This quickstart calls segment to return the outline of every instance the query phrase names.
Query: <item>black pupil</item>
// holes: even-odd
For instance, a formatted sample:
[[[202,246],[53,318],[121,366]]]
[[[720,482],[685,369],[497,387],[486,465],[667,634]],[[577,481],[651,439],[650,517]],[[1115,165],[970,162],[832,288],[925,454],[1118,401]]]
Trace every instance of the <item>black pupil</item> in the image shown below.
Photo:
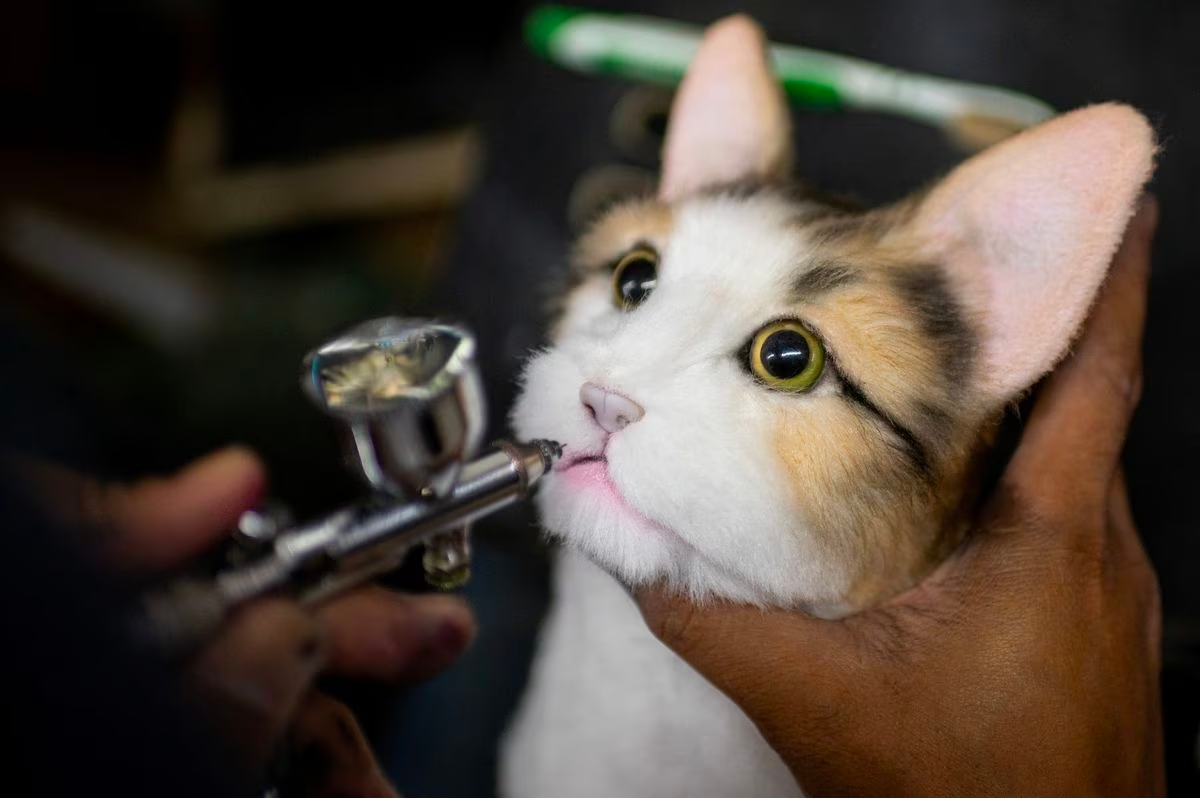
[[[801,374],[809,364],[811,355],[809,343],[805,336],[795,330],[781,330],[770,335],[763,344],[761,350],[761,360],[766,371],[774,377],[781,379],[791,379]]]
[[[625,264],[620,273],[617,287],[623,302],[632,305],[640,304],[656,286],[656,265],[652,260],[645,258],[638,258]]]

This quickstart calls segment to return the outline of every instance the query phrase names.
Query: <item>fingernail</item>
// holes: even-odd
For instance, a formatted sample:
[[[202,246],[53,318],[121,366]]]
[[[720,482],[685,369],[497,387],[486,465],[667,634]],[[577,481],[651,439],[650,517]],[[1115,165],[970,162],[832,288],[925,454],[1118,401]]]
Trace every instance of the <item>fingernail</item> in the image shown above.
[[[460,613],[441,613],[427,618],[427,630],[416,665],[417,673],[428,674],[438,672],[457,660],[469,646],[474,636],[474,622]]]
[[[430,642],[431,649],[438,655],[448,657],[456,656],[466,647],[469,637],[468,629],[460,621],[445,619],[438,624]]]

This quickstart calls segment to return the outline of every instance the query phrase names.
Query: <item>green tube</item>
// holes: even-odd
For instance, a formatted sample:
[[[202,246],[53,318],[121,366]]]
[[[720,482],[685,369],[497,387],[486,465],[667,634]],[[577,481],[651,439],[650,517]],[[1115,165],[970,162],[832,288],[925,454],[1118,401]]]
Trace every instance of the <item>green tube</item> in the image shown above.
[[[836,54],[774,43],[769,46],[771,62],[789,99],[796,104],[819,109],[845,108],[895,114],[942,127],[967,117],[984,117],[1008,123],[1017,128],[1032,126],[1056,114],[1053,108],[1035,98],[998,88],[907,72]],[[640,15],[600,13],[562,5],[545,5],[534,9],[526,20],[525,34],[528,44],[546,60],[574,70],[672,86],[680,82],[702,39],[703,30],[693,25]]]
[[[525,34],[528,44],[547,60],[584,72],[613,75],[639,81],[670,85],[679,84],[698,47],[702,31],[690,25],[633,14],[612,15],[591,12],[578,8],[556,5],[546,5],[534,9],[526,19]],[[780,75],[786,94],[795,102],[816,107],[838,107],[842,105],[831,75],[824,75],[818,58],[804,65],[802,70],[790,70]],[[789,65],[796,61],[794,57],[785,60]]]

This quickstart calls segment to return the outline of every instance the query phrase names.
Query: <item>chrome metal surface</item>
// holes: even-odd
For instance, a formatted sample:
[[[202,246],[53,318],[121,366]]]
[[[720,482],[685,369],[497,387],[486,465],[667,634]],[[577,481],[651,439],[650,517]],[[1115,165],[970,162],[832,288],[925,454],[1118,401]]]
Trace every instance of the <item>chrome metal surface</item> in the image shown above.
[[[475,340],[466,328],[419,319],[388,317],[362,323],[305,357],[302,381],[305,392],[318,406],[341,424],[350,465],[372,488],[393,496],[446,495],[453,487],[462,466],[478,449],[486,417],[485,401],[475,362]]]

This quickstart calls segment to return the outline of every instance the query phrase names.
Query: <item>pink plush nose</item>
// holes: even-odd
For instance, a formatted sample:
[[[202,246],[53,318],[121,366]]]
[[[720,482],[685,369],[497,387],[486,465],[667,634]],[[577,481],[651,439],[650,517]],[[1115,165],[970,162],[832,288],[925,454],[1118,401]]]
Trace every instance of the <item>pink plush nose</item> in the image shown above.
[[[624,427],[641,419],[646,414],[642,407],[626,397],[588,382],[582,386],[580,392],[581,402],[589,408],[597,423],[609,433],[616,433]]]

